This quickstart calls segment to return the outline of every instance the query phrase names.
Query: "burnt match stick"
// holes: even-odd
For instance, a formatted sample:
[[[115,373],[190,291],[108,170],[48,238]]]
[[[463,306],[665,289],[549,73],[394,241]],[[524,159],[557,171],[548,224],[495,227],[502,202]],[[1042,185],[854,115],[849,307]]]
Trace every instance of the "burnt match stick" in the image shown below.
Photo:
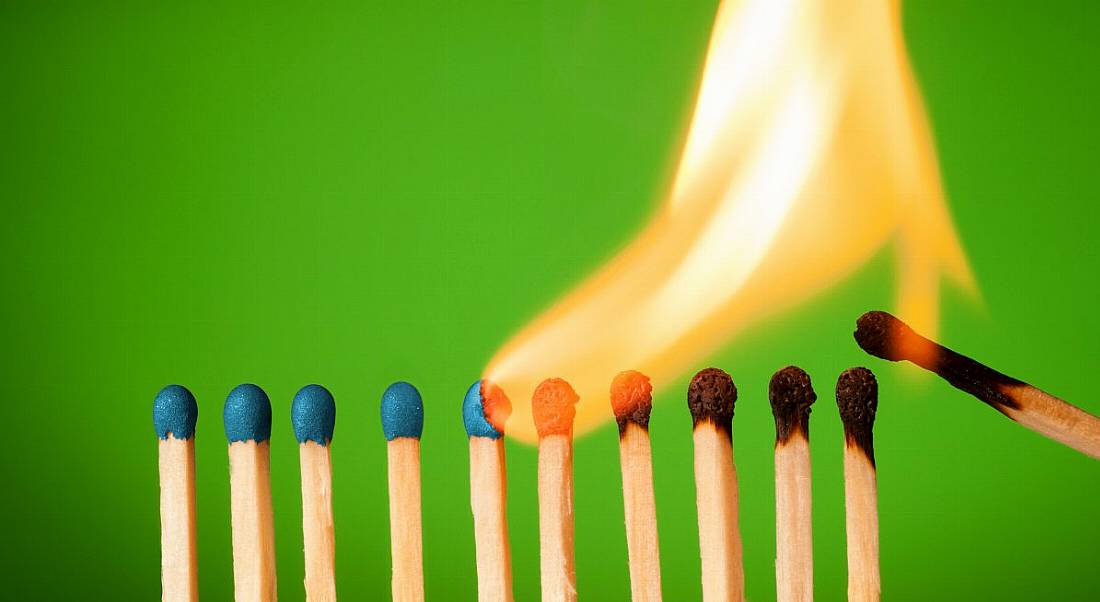
[[[194,437],[198,411],[195,399],[189,390],[179,385],[168,385],[156,395],[153,408],[154,427],[158,438],[160,497],[162,598],[164,602],[198,601],[197,577]]]
[[[392,574],[391,593],[393,601],[420,602],[424,599],[423,574],[420,460],[419,454],[424,415],[422,399],[416,388],[407,382],[398,382],[388,386],[381,400],[381,419],[384,435],[387,440],[388,477],[390,516]]]
[[[269,463],[271,425],[271,408],[268,396],[261,388],[252,384],[242,384],[232,390],[225,403],[223,417],[226,436],[229,444],[234,585],[235,601],[273,601],[277,599],[277,589],[273,516],[271,498]]]
[[[652,404],[652,386],[648,377],[636,371],[626,371],[615,376],[610,389],[610,401],[618,424],[623,493],[632,597],[633,601],[661,601],[661,577],[657,526],[653,485],[651,449],[648,427]]]
[[[465,396],[462,407],[464,424],[469,440],[471,507],[474,520],[476,560],[478,583],[478,600],[482,602],[513,601],[511,557],[506,514],[506,473],[504,441],[504,426],[511,412],[511,403],[501,388],[485,380],[479,380],[470,387]]]
[[[811,470],[808,427],[811,405],[817,400],[809,375],[798,367],[790,366],[777,371],[770,380],[769,395],[776,426],[775,465],[776,507],[776,577],[778,602],[813,600],[813,575]]]
[[[703,600],[712,602],[729,600],[740,601],[744,599],[744,577],[742,559],[742,546],[738,520],[738,491],[732,444],[732,421],[737,393],[736,388],[728,373],[716,368],[708,368],[697,373],[689,385],[688,404],[693,420],[694,464],[702,577]]]
[[[336,602],[334,554],[334,523],[332,507],[332,476],[330,446],[333,437],[336,408],[332,394],[321,385],[312,384],[302,388],[293,399],[291,414],[293,428],[299,445],[303,514],[303,532],[305,567],[304,582],[307,602]]]
[[[836,384],[836,399],[843,425],[845,438],[844,465],[848,577],[848,601],[853,602],[877,602],[880,598],[880,585],[876,470],[873,446],[873,425],[877,409],[877,382],[873,373],[866,368],[858,367],[843,371]]]
[[[1003,374],[972,359],[957,353],[914,332],[908,325],[886,312],[872,311],[859,317],[854,335],[857,342],[864,350],[874,356],[892,361],[907,360],[937,374],[959,389],[972,395],[1018,423],[1044,436],[1064,444],[1096,459],[1100,459],[1100,418],[1028,384]]]
[[[573,460],[572,431],[575,414],[575,405],[579,399],[572,387],[562,379],[552,378],[543,381],[534,391],[532,401],[532,416],[539,436],[538,451],[538,475],[541,599],[545,602],[573,601],[577,600],[574,549],[573,480]]]

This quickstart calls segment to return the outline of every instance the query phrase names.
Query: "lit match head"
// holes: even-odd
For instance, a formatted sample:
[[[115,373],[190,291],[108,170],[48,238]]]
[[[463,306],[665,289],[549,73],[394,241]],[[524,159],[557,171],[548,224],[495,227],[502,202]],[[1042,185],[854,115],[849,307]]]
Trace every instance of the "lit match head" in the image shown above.
[[[272,414],[269,398],[261,388],[253,384],[242,384],[232,390],[226,400],[223,413],[223,417],[226,436],[229,443],[249,441],[263,442],[270,439]]]
[[[544,437],[552,435],[562,435],[571,436],[575,413],[575,405],[580,398],[566,380],[558,378],[551,378],[543,381],[534,391],[532,401],[532,413],[536,429],[540,437]]]
[[[878,396],[878,385],[874,375],[868,368],[856,367],[844,371],[838,379],[836,387],[836,399],[839,411],[844,427],[846,442],[851,446],[856,446],[864,451],[873,464],[874,460],[872,440],[872,430],[877,410]]]
[[[424,415],[422,399],[417,389],[408,382],[397,382],[390,385],[383,394],[381,402],[381,419],[384,435],[388,442],[398,438],[412,438],[419,439],[422,435]]]
[[[610,389],[610,397],[611,405],[617,421],[620,435],[624,433],[628,424],[633,423],[647,430],[652,407],[652,386],[649,378],[640,372],[629,370],[620,373],[613,379]]]
[[[857,329],[853,335],[860,347],[870,354],[880,358],[892,361],[899,361],[907,358],[904,348],[903,342],[924,338],[918,336],[903,322],[887,312],[875,310],[867,312],[857,320]]]
[[[697,428],[700,423],[709,422],[730,435],[735,404],[737,397],[737,390],[729,374],[719,368],[707,368],[697,373],[691,381],[688,391],[688,404],[693,420],[693,426]]]
[[[180,385],[173,385],[165,386],[155,397],[153,407],[153,420],[156,433],[159,439],[166,440],[170,434],[176,439],[184,440],[193,438],[197,420],[198,410],[195,398],[188,389]]]
[[[778,371],[772,376],[769,386],[769,397],[776,426],[777,444],[785,443],[795,434],[808,438],[808,427],[811,408],[817,397],[813,389],[809,375],[803,370],[795,366],[789,366]]]
[[[333,396],[325,387],[317,384],[312,384],[304,387],[298,391],[293,400],[291,412],[292,423],[297,441],[302,444],[310,440],[326,447],[331,441],[333,436],[336,413],[336,408]]]
[[[512,411],[510,400],[499,386],[487,380],[478,380],[468,390],[464,399],[462,409],[464,423],[468,437],[486,437],[492,439],[498,439],[503,436],[505,424]]]

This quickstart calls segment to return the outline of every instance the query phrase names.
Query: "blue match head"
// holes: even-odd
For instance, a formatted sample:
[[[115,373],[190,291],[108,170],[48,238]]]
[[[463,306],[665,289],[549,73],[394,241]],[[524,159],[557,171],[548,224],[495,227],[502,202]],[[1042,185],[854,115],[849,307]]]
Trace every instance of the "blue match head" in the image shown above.
[[[388,387],[382,396],[381,405],[381,420],[385,437],[388,442],[401,437],[420,438],[422,433],[424,412],[421,396],[414,386],[406,382],[396,382]]]
[[[193,439],[197,419],[198,411],[196,400],[188,389],[180,385],[173,385],[165,386],[157,395],[153,405],[153,418],[155,430],[159,439],[166,440],[170,434],[177,439]]]
[[[301,444],[309,441],[313,441],[321,445],[328,445],[333,436],[336,413],[336,406],[332,395],[324,386],[312,384],[302,388],[294,397],[291,412],[292,423],[297,441]]]
[[[261,388],[253,384],[242,384],[233,389],[226,399],[223,415],[226,436],[229,443],[249,441],[263,442],[270,439],[272,414],[269,398]]]
[[[462,407],[463,420],[468,437],[486,437],[492,439],[499,439],[503,435],[486,419],[485,405],[482,392],[483,380],[478,380],[467,390]]]

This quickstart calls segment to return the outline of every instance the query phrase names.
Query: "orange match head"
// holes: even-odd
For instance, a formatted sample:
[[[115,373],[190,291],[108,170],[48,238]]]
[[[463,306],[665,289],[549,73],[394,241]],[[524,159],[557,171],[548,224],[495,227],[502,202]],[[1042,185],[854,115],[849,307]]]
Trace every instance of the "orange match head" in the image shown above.
[[[482,405],[485,418],[498,432],[503,433],[505,424],[512,413],[512,406],[510,400],[501,387],[487,380],[483,380],[481,386]]]
[[[612,408],[619,426],[620,434],[624,432],[628,422],[634,422],[643,428],[647,428],[652,407],[652,386],[648,377],[641,373],[633,370],[629,370],[620,373],[613,379],[610,390],[610,397]]]
[[[543,381],[534,391],[532,401],[532,411],[534,423],[540,437],[559,434],[567,436],[571,435],[576,411],[574,406],[578,402],[579,397],[572,387],[565,380],[558,378],[551,378]]]

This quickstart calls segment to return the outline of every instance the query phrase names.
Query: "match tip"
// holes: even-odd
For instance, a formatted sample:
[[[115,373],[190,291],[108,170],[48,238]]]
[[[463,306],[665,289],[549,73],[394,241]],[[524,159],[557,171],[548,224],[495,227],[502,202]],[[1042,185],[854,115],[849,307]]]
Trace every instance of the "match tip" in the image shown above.
[[[769,398],[777,428],[777,439],[783,441],[790,437],[793,431],[799,429],[807,435],[808,420],[812,405],[817,398],[809,376],[804,370],[795,366],[788,366],[776,372],[772,377],[769,384]]]
[[[191,392],[185,387],[173,384],[165,387],[159,391],[155,398],[153,406],[153,420],[156,433],[159,439],[166,440],[170,434],[177,439],[193,439],[198,413],[197,403]]]
[[[492,439],[498,439],[502,437],[504,432],[504,426],[511,413],[512,407],[509,399],[502,389],[494,383],[485,379],[474,382],[468,390],[464,399],[462,408],[464,424],[468,437],[486,437]]]
[[[270,439],[272,414],[269,398],[261,388],[253,384],[241,384],[232,390],[227,397],[224,407],[223,417],[226,436],[229,443],[251,441],[262,442]]]
[[[869,369],[862,367],[857,367],[846,370],[839,376],[836,387],[836,399],[842,421],[847,429],[856,429],[870,431],[873,425],[877,409],[878,397],[878,388],[877,381],[874,375]]]
[[[381,420],[385,437],[389,442],[401,437],[418,439],[422,436],[424,413],[422,399],[417,389],[409,383],[400,381],[390,385],[383,394],[381,402]]]
[[[559,434],[564,435],[571,435],[575,416],[575,404],[579,401],[579,397],[567,381],[559,378],[549,378],[540,383],[532,395],[532,411],[534,423],[540,437]]]
[[[317,384],[312,384],[304,387],[298,391],[293,400],[291,412],[292,423],[296,438],[300,445],[310,440],[323,446],[327,445],[333,438],[336,408],[333,396],[325,387]]]
[[[610,399],[612,408],[618,423],[620,434],[624,432],[628,423],[634,423],[647,430],[652,407],[652,387],[649,377],[637,371],[629,370],[619,373],[613,380],[610,387]]]
[[[901,352],[903,347],[900,343],[910,335],[915,334],[906,324],[894,316],[886,312],[877,310],[864,313],[856,322],[857,328],[854,334],[855,339],[860,347],[870,354],[883,359],[894,361],[905,359],[905,355]]]
[[[732,379],[729,374],[719,368],[707,368],[697,373],[691,381],[688,391],[688,404],[695,425],[705,421],[711,421],[717,426],[729,429],[734,413],[734,408],[737,397],[737,390]]]

